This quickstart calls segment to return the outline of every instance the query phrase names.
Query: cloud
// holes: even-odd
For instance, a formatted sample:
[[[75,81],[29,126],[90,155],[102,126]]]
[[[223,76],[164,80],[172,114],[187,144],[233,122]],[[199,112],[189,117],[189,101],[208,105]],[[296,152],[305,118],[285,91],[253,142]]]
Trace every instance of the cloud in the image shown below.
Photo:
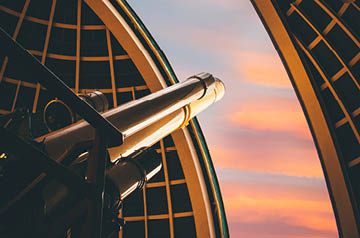
[[[211,0],[205,0],[195,1],[186,0],[163,3],[159,4],[162,8],[164,4],[169,6],[160,13],[165,14],[161,19],[156,15],[152,14],[149,20],[156,26],[152,32],[155,35],[158,42],[172,62],[175,68],[179,68],[183,67],[187,68],[191,65],[202,65],[202,62],[206,62],[206,65],[212,64],[211,68],[221,68],[231,72],[234,77],[244,82],[264,86],[287,88],[291,87],[290,81],[279,58],[272,45],[263,27],[254,27],[261,24],[250,2],[246,1],[227,0],[223,1]],[[177,59],[172,59],[174,54]],[[200,11],[196,10],[199,8],[203,9]],[[170,19],[164,21],[165,17]],[[208,18],[212,13],[213,17]],[[252,23],[248,22],[250,18]]]
[[[291,84],[287,74],[281,61],[279,57],[276,53],[270,53],[255,51],[238,51],[237,55],[233,65],[234,71],[244,76],[241,80],[251,83],[264,86],[279,87],[291,87]]]
[[[190,26],[175,26],[177,27],[167,30],[162,36],[169,40],[181,45],[185,45],[193,49],[197,50],[201,49],[207,52],[206,56],[214,54],[227,54],[227,56],[233,57],[232,54],[237,51],[241,43],[245,39],[239,38],[228,37],[232,34],[234,34],[233,30],[228,28],[215,29],[210,27]]]
[[[283,223],[295,226],[299,226],[306,227],[311,229],[327,231],[336,231],[334,219],[329,201],[321,201],[301,200],[296,198],[290,199],[283,199],[279,198],[273,199],[267,197],[259,198],[244,195],[245,190],[239,190],[239,194],[230,198],[227,197],[224,202],[227,210],[227,215],[231,220],[236,222],[257,223],[279,220]]]
[[[279,97],[264,97],[235,103],[228,106],[224,113],[220,113],[220,115],[208,120],[204,131],[215,166],[223,168],[236,168],[251,171],[286,174],[290,175],[314,177],[323,177],[323,173],[321,168],[319,159],[306,121],[299,104],[295,99],[291,99]]]
[[[174,67],[189,67],[189,64],[199,65],[199,62],[206,61],[210,58],[217,60],[218,68],[225,68],[242,81],[259,85],[281,87],[292,87],[283,66],[253,7],[249,1],[227,0],[222,1],[214,0],[202,0],[196,1],[184,0],[170,1],[158,0],[157,4],[151,3],[142,3],[135,1],[131,1],[132,5],[138,6],[139,14],[150,29],[154,35],[159,44],[167,54],[169,59],[176,58],[172,60]],[[148,10],[156,6],[158,10],[158,14],[148,14]]]
[[[235,7],[238,9],[245,8],[250,9],[248,8],[252,5],[251,4],[246,2],[247,1],[229,0],[224,0],[220,1],[216,0],[199,0],[195,1],[189,0],[178,0],[173,2],[176,2],[177,4],[184,5],[189,5],[193,6],[195,5],[205,7],[213,7],[217,8],[219,7],[225,9],[232,9]]]
[[[314,150],[304,150],[306,149],[295,150],[287,148],[276,147],[272,149],[264,149],[254,144],[251,148],[247,149],[246,148],[232,149],[211,146],[210,150],[215,166],[222,168],[233,168],[251,171],[285,174],[286,175],[291,175],[313,177],[323,177],[323,173],[318,159]]]
[[[242,195],[261,199],[265,197],[271,199],[288,199],[307,200],[323,202],[323,201],[330,202],[324,178],[297,176],[249,171],[231,168],[216,168],[217,173],[221,186],[223,194],[230,198],[238,195],[240,190]]]
[[[241,170],[229,169],[219,169],[218,174],[228,219],[230,222],[230,228],[233,235],[245,232],[249,234],[247,237],[256,237],[256,233],[259,237],[264,237],[265,233],[270,233],[275,237],[336,237],[336,226],[330,202],[323,179],[279,175],[249,172]],[[241,229],[237,226],[241,223]]]
[[[232,105],[233,113],[227,115],[228,121],[232,123],[233,126],[240,128],[244,128],[253,130],[272,131],[283,131],[292,133],[299,137],[311,140],[311,135],[305,117],[297,100],[278,97],[269,97],[267,98],[261,98],[238,105]]]
[[[248,222],[234,222],[230,229],[230,233],[232,237],[241,237],[262,238],[266,237],[267,238],[338,238],[337,232],[317,229],[312,229],[298,225],[287,224],[287,222],[283,220],[276,221],[278,220],[270,219],[272,220],[265,220],[261,222],[254,222],[256,223]]]
[[[210,27],[190,26],[184,27],[180,25],[169,30],[162,34],[166,41],[170,41],[176,43],[177,47],[173,48],[170,52],[175,49],[180,47],[188,47],[195,55],[200,53],[203,58],[216,56],[219,61],[223,61],[224,65],[232,74],[237,76],[238,80],[248,83],[269,87],[292,88],[292,86],[285,69],[277,53],[273,51],[272,46],[268,43],[265,44],[261,39],[257,39],[251,36],[243,36],[239,34],[233,29],[227,27],[216,29]],[[235,34],[239,36],[235,38],[231,36]]]

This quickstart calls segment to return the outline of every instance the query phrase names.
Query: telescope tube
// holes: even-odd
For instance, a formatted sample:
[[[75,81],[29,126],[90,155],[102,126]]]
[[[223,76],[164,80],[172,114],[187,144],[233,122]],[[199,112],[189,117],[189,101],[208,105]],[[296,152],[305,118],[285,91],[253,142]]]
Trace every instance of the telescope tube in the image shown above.
[[[177,122],[182,121],[181,125],[168,125],[163,121],[163,126],[167,125],[168,129],[161,133],[161,138],[159,132],[151,132],[157,134],[156,138],[160,139],[179,127],[184,126],[190,118],[194,116],[189,105],[195,101],[199,101],[193,111],[196,112],[201,110],[196,108],[206,107],[212,103],[224,93],[224,87],[220,80],[214,78],[211,74],[206,73],[202,73],[191,77],[184,81],[141,98],[119,106],[102,114],[108,120],[124,135],[124,142],[133,135],[142,131],[151,125],[159,122],[170,115],[175,116],[174,112],[179,110],[184,112],[185,116],[178,115]],[[95,136],[95,129],[90,126],[86,121],[81,121],[38,138],[35,140],[42,142],[46,151],[52,159],[57,159],[61,154],[74,144],[93,140]],[[154,140],[151,144],[156,143]]]
[[[170,134],[174,131],[187,125],[192,118],[212,104],[219,100],[223,97],[225,91],[224,84],[218,79],[216,79],[214,89],[204,97],[198,100],[193,101],[188,105],[184,107],[179,109],[154,123],[140,131],[130,136],[125,140],[123,144],[117,147],[109,148],[108,150],[111,161],[115,161],[117,158],[126,157],[131,154],[135,151],[143,147],[148,147],[154,144],[162,138]]]
[[[161,158],[160,157],[155,150],[148,150],[144,152],[140,152],[141,154],[130,158],[122,159],[117,161],[114,166],[106,170],[106,179],[111,185],[107,184],[107,186],[113,186],[119,194],[120,201],[121,201],[135,190],[140,189],[144,186],[147,181],[149,180],[161,170],[162,166]]]

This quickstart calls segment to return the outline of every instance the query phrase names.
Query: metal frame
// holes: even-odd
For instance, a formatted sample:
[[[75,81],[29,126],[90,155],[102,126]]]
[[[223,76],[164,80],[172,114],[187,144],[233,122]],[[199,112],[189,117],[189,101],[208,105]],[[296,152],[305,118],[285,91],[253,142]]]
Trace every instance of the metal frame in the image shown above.
[[[35,57],[14,40],[0,27],[0,37],[1,43],[5,48],[5,54],[9,55],[23,65],[23,69],[36,76],[35,78],[45,87],[56,96],[69,105],[71,105],[71,108],[95,128],[107,135],[109,146],[114,146],[122,144],[123,140],[123,136],[120,131],[88,104],[82,100],[52,72],[38,61]]]
[[[343,25],[335,14],[328,10],[327,12],[333,20],[330,23],[325,29],[325,33],[316,28],[297,7],[301,2],[301,0],[295,1],[285,15],[289,16],[296,11],[317,34],[318,36],[312,44],[306,46],[298,39],[294,35],[289,27],[286,23],[286,17],[281,14],[274,1],[251,0],[284,64],[303,109],[315,142],[323,169],[338,226],[339,233],[341,237],[359,237],[358,219],[358,215],[354,206],[356,206],[351,189],[347,172],[347,165],[343,164],[342,156],[339,152],[337,141],[334,136],[333,127],[339,126],[345,123],[349,123],[359,142],[359,136],[352,120],[355,116],[354,112],[350,112],[343,106],[341,107],[346,116],[345,120],[341,120],[334,125],[329,121],[323,107],[322,102],[317,96],[319,92],[314,87],[310,78],[308,70],[301,60],[307,55],[325,81],[326,86],[322,86],[320,90],[327,88],[332,89],[333,82],[338,76],[337,74],[333,75],[325,75],[314,58],[309,55],[309,50],[322,40],[340,61],[346,71],[351,75],[350,63],[339,59],[339,55],[326,40],[326,35],[333,26],[334,22],[342,27]],[[342,7],[339,11],[339,15],[343,15],[349,3],[344,3]],[[325,6],[324,1],[314,0],[323,10]],[[330,90],[338,103],[341,103],[334,90]],[[350,62],[353,64],[359,60],[357,54]],[[359,46],[358,39],[354,42]],[[351,31],[345,31],[347,35]],[[355,87],[359,88],[358,83]]]
[[[156,46],[153,40],[149,35],[126,3],[120,0],[116,1],[110,1],[84,0],[104,23],[118,41],[121,42],[123,47],[136,66],[145,81],[151,92],[155,92],[159,90],[177,82],[176,78],[166,59],[161,52]],[[178,153],[185,177],[188,181],[188,188],[192,204],[197,234],[200,237],[214,237],[217,235],[228,237],[228,231],[226,219],[218,185],[209,156],[199,136],[197,142],[200,146],[201,154],[204,158],[208,167],[206,173],[209,173],[211,192],[215,193],[215,200],[218,217],[212,211],[205,179],[199,160],[199,156],[196,151],[195,142],[189,134],[188,128],[184,128],[171,134],[178,152]],[[127,22],[115,7],[121,8],[129,18],[135,29]],[[214,219],[219,219],[220,234],[215,234]],[[196,134],[201,133],[196,126],[194,122],[190,122]],[[141,43],[140,39],[144,39],[146,44]],[[165,74],[161,73],[160,69],[164,70]],[[156,65],[159,63],[160,67]]]
[[[122,134],[109,122],[75,94],[52,72],[43,65],[45,61],[41,63],[32,55],[25,50],[0,27],[0,35],[1,45],[5,46],[7,56],[22,63],[21,64],[30,74],[37,75],[37,80],[55,95],[67,102],[71,109],[84,117],[91,125],[97,129],[94,142],[89,154],[89,160],[86,175],[86,181],[75,174],[62,165],[50,158],[43,152],[34,146],[8,131],[4,128],[0,128],[0,141],[2,146],[19,156],[23,161],[25,166],[38,168],[47,175],[57,179],[73,190],[80,194],[88,194],[88,202],[87,217],[83,237],[101,237],[104,186],[105,184],[105,166],[107,153],[106,148],[107,145],[120,145],[122,142]],[[15,196],[15,201],[9,202],[5,208],[1,209],[1,213],[5,212],[9,206],[14,205],[19,200],[19,196]],[[68,222],[78,217],[71,211],[69,216],[73,219],[65,219],[65,227],[69,227],[71,223]],[[112,135],[111,139],[105,139],[105,134]],[[35,182],[44,176],[42,173]],[[55,4],[54,0],[52,10],[54,12]],[[40,88],[38,83],[36,89]],[[58,230],[52,231],[56,234]],[[20,195],[25,194],[21,191]]]

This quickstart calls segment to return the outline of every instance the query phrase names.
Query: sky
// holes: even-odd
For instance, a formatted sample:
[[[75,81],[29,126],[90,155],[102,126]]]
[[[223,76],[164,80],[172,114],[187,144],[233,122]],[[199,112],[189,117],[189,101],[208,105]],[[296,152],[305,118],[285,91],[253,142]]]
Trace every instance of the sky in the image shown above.
[[[201,113],[198,117],[210,151],[220,185],[231,237],[268,238],[326,238],[338,237],[335,220],[317,153],[306,121],[287,74],[271,41],[249,0],[150,0],[128,0],[166,55],[180,81],[200,72],[208,72],[219,78],[225,83],[226,91],[224,98]]]

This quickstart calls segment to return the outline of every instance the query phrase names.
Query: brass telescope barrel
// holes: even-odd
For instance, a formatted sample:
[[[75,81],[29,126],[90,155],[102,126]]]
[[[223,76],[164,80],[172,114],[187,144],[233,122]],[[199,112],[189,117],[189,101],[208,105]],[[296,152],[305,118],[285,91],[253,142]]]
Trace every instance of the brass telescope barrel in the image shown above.
[[[225,90],[224,85],[220,80],[216,79],[215,84],[215,88],[205,96],[198,100],[193,101],[188,105],[184,107],[179,109],[154,123],[140,131],[130,136],[126,139],[122,145],[108,149],[111,160],[113,161],[120,157],[125,157],[129,155],[135,151],[141,148],[151,146],[162,138],[168,135],[177,129],[186,126],[189,120],[205,109],[209,106],[222,98]]]
[[[224,87],[222,82],[206,72],[191,77],[184,81],[141,98],[124,104],[101,114],[112,123],[124,136],[124,143],[117,147],[109,149],[112,162],[118,157],[127,155],[140,148],[139,146],[151,145],[180,127],[184,126],[197,113],[222,97],[224,93]],[[38,141],[42,141],[47,152],[53,159],[57,158],[72,145],[83,142],[93,140],[95,136],[95,129],[89,125],[86,121],[80,121],[76,123],[43,136],[36,139]]]

